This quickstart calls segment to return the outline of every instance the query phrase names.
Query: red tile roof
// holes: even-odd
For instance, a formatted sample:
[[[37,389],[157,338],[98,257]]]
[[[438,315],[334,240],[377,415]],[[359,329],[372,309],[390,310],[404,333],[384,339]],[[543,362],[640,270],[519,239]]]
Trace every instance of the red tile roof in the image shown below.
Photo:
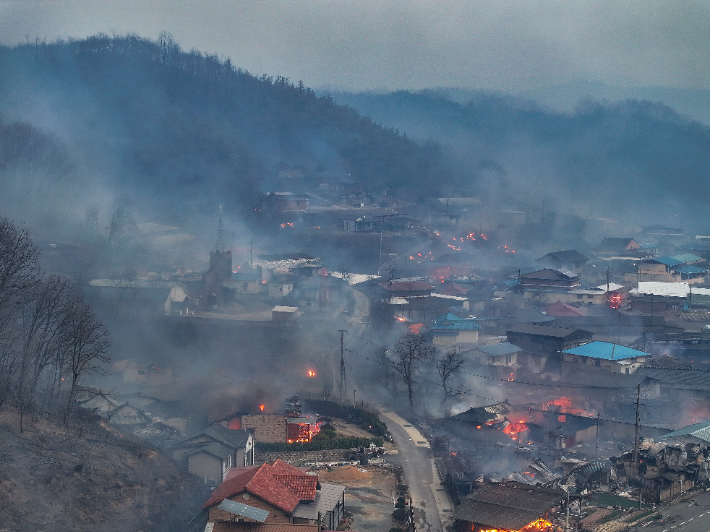
[[[219,503],[223,500],[245,491],[290,514],[302,500],[311,501],[315,499],[315,493],[318,480],[317,476],[309,475],[292,466],[280,460],[270,463],[266,463],[258,467],[241,468],[228,471],[225,481],[217,487],[203,507],[207,508]]]
[[[311,475],[274,475],[274,477],[288,487],[291,492],[298,496],[300,501],[314,501],[319,477]]]

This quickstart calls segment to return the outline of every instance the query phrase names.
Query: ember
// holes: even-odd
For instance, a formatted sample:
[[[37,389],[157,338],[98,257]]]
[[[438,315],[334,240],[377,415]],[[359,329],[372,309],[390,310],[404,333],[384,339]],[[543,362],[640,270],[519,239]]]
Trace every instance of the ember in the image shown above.
[[[315,377],[316,375],[316,371],[314,370],[308,370],[307,375],[308,373],[308,377]]]

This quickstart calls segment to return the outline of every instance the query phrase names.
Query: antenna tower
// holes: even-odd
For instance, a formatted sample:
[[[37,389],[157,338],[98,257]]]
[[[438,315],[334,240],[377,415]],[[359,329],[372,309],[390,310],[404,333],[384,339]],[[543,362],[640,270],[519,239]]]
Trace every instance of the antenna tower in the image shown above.
[[[220,203],[219,207],[218,226],[216,246],[216,251],[225,251],[224,232],[222,211],[222,206]]]

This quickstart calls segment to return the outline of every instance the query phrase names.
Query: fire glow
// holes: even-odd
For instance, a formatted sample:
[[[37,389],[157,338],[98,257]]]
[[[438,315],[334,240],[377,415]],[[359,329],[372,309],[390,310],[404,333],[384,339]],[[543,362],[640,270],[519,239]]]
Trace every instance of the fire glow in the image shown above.
[[[315,377],[317,374],[315,370],[309,369],[307,372],[308,377]]]
[[[508,435],[514,440],[517,440],[519,433],[528,431],[528,425],[523,421],[518,422],[511,422],[503,428],[503,432]]]
[[[322,422],[317,422],[311,423],[302,422],[298,423],[288,423],[287,427],[288,437],[287,441],[289,444],[294,443],[307,443],[311,441],[313,437],[319,433]]]
[[[507,529],[492,528],[488,529],[480,529],[475,532],[546,532],[553,529],[554,525],[550,522],[543,518],[539,519],[530,523],[518,531],[515,531]]]

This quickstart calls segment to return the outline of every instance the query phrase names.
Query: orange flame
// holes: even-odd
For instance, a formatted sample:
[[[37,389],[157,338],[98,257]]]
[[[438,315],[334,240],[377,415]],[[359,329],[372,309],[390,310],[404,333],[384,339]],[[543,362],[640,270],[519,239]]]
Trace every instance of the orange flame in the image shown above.
[[[316,375],[316,371],[314,370],[308,370],[308,377],[315,377]]]
[[[264,411],[265,407],[265,405],[264,404],[260,404],[259,407],[260,411]]]

